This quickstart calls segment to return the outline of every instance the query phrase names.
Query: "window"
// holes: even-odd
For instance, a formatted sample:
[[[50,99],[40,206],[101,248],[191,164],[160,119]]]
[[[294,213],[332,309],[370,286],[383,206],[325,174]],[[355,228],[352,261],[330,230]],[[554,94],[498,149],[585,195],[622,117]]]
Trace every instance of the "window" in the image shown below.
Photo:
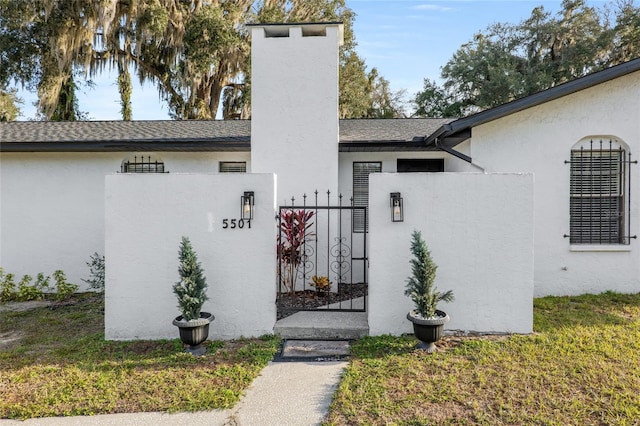
[[[367,207],[369,198],[369,173],[380,173],[382,168],[382,162],[353,162],[353,206]],[[361,233],[368,230],[368,222],[365,226],[365,212],[361,210],[354,210],[353,215],[353,232]]]
[[[121,166],[121,173],[165,173],[165,169],[163,161],[153,160],[151,156],[139,156],[141,157],[135,156],[134,157],[133,161],[130,159],[123,162]]]
[[[629,244],[629,235],[625,233],[626,223],[629,213],[626,197],[628,191],[629,179],[627,154],[622,146],[613,141],[596,143],[590,141],[580,144],[579,148],[571,150],[570,195],[570,232],[569,236],[571,244]]]
[[[219,162],[219,173],[246,173],[246,162]]]
[[[420,172],[444,172],[444,159],[397,159],[397,173]]]

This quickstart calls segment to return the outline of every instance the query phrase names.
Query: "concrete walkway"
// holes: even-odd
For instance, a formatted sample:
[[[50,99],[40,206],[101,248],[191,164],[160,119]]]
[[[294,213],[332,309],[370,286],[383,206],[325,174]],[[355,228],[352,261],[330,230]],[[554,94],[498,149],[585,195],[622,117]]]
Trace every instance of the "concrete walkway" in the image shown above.
[[[274,327],[274,332],[281,337],[285,339],[354,340],[360,338],[369,334],[368,316],[366,312],[337,312],[317,310],[315,311],[301,311],[277,321]]]
[[[202,412],[169,414],[163,413],[141,413],[31,419],[26,421],[0,420],[0,426],[124,426],[152,425],[156,426],[197,426],[201,425],[258,426],[272,425],[285,426],[299,426],[317,425],[322,421],[326,413],[346,362],[272,362],[265,368],[248,389],[245,395],[235,407],[229,410],[218,410]]]
[[[326,362],[316,363],[294,362],[270,363],[254,382],[230,419],[230,424],[243,426],[248,425],[317,425],[322,421],[328,410],[333,393],[336,388],[343,370],[346,366],[347,362]]]

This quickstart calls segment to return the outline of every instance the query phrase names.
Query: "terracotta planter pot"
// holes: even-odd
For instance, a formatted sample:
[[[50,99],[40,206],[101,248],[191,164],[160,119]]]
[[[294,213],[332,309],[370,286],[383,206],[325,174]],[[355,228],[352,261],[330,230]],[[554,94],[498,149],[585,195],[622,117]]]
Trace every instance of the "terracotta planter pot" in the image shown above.
[[[438,341],[443,336],[443,325],[451,319],[444,311],[436,310],[436,318],[425,319],[419,316],[416,311],[410,311],[407,315],[407,319],[411,321],[413,325],[414,333],[415,337],[423,343],[418,344],[418,348],[423,349],[428,352],[434,352],[436,348],[434,343]]]
[[[201,345],[207,340],[209,331],[209,325],[215,318],[212,314],[205,312],[200,312],[200,318],[192,321],[185,321],[182,316],[175,317],[172,324],[178,327],[181,341],[188,346],[184,351],[195,355],[202,355],[206,352],[206,348]]]

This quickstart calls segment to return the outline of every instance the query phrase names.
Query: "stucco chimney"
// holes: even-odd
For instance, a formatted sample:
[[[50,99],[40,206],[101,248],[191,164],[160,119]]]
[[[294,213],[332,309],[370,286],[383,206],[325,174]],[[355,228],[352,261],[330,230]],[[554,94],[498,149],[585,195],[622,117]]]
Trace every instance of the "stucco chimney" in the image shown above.
[[[303,193],[310,195],[316,189],[323,193],[330,189],[336,195],[338,184],[338,51],[343,42],[343,25],[339,23],[306,23],[302,24],[268,24],[251,26],[252,49],[251,86],[251,170],[255,173],[273,172],[277,174],[278,188],[278,198],[281,202],[294,196],[299,200]]]

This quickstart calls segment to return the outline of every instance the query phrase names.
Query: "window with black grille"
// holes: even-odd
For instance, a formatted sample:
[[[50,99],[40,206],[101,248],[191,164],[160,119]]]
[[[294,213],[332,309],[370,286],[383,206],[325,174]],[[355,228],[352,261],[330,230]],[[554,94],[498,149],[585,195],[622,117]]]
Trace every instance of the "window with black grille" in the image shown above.
[[[162,161],[152,160],[151,156],[134,156],[133,161],[129,160],[123,162],[121,166],[121,173],[165,173],[165,166]]]
[[[570,232],[569,236],[571,244],[629,244],[629,212],[628,193],[630,181],[629,165],[631,160],[624,149],[611,141],[595,143],[590,141],[579,148],[571,151],[570,194]]]
[[[367,207],[369,198],[369,175],[372,173],[380,173],[382,168],[382,162],[353,162],[353,205],[360,207]],[[358,233],[362,233],[368,230],[368,223],[366,225],[365,212],[359,209],[353,212],[353,232]]]
[[[246,173],[246,162],[230,162],[221,161],[219,164],[219,173]]]

